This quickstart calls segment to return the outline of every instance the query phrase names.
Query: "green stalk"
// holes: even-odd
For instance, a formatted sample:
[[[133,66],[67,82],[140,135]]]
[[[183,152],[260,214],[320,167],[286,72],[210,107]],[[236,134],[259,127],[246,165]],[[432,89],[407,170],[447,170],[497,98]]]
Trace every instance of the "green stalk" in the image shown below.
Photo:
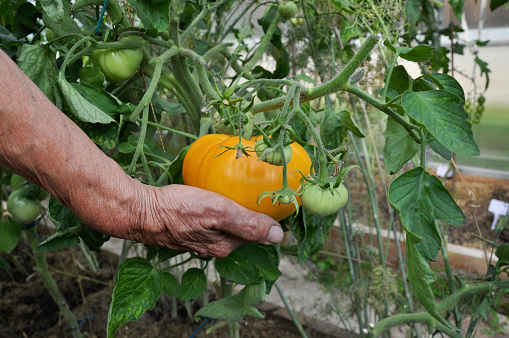
[[[178,47],[173,47],[158,57],[151,60],[150,63],[155,63],[155,68],[152,76],[152,80],[147,90],[142,98],[140,102],[133,111],[131,115],[129,121],[134,122],[137,118],[142,109],[148,105],[152,99],[154,93],[158,86],[162,71],[162,68],[167,59],[171,58],[178,53]]]
[[[38,272],[43,283],[57,305],[62,315],[67,321],[72,329],[71,332],[73,337],[83,337],[78,328],[78,323],[74,315],[70,310],[55,281],[49,273],[45,252],[36,252],[35,249],[39,243],[39,242],[34,233],[29,231],[27,232],[31,246],[34,251],[34,255]]]
[[[310,89],[300,97],[300,102],[307,102],[341,90],[346,90],[350,91],[347,84],[351,76],[367,57],[378,41],[376,37],[370,36],[341,72],[335,77],[326,83]],[[274,99],[259,103],[254,105],[251,110],[254,114],[269,110],[277,109],[282,107],[286,99],[285,97],[281,97]],[[385,107],[383,103],[380,102],[376,105]],[[365,94],[366,97],[372,97],[368,94]],[[408,126],[408,121],[404,121]],[[397,114],[391,111],[393,114]]]
[[[198,139],[199,138],[195,135],[178,130],[159,124],[156,123],[151,121],[147,121],[148,125],[154,126],[159,128],[160,129],[166,130],[171,132],[194,140]],[[142,119],[138,119],[137,121],[142,121]]]
[[[212,6],[208,9],[207,2],[208,1],[203,1],[204,5],[203,9],[200,13],[193,21],[188,27],[182,35],[179,40],[181,45],[184,42],[191,32],[194,27],[205,17],[211,12],[215,10],[217,8],[221,6],[229,0],[222,0],[218,2],[217,2]]]
[[[302,337],[307,338],[307,335],[302,326],[299,320],[296,315],[293,311],[291,307],[288,303],[277,281],[274,284],[282,300],[285,307]]]
[[[452,337],[463,337],[455,331],[439,323],[427,312],[418,312],[420,313],[402,314],[396,314],[386,318],[378,322],[370,333],[370,336],[377,337],[383,332],[395,326],[401,325],[405,325],[409,323],[426,323],[430,325],[435,326]],[[482,284],[470,285],[466,285],[465,287],[444,299],[437,307],[438,312],[442,313],[453,310],[458,303],[464,299],[471,298],[479,294],[484,294],[509,288],[509,280],[498,280],[500,281],[488,282],[483,282]]]
[[[144,157],[143,149],[145,137],[146,135],[148,118],[149,114],[149,106],[146,106],[143,110],[142,121],[138,143],[136,148],[135,153],[129,167],[128,168],[127,173],[128,175],[132,175],[134,173],[135,165],[137,161],[140,156]]]
[[[204,58],[193,51],[188,49],[185,49],[180,52],[182,56],[191,58],[193,60],[199,80],[205,92],[206,97],[212,100],[216,100],[220,99],[219,94],[215,91],[210,82],[207,75],[206,68],[206,62]]]
[[[234,283],[226,279],[221,276],[220,278],[220,282],[219,297],[221,299],[231,296],[234,294]],[[227,323],[227,327],[228,337],[231,338],[239,338],[239,323],[236,321],[228,321]]]
[[[422,168],[426,168],[426,144],[425,139],[426,141],[425,135],[425,131],[423,126],[420,130],[421,148],[420,161],[420,165]]]
[[[259,60],[260,60],[268,46],[277,28],[277,25],[280,19],[278,11],[275,16],[266,33],[262,39],[260,44],[255,52],[249,61],[243,66],[246,71],[251,71]]]

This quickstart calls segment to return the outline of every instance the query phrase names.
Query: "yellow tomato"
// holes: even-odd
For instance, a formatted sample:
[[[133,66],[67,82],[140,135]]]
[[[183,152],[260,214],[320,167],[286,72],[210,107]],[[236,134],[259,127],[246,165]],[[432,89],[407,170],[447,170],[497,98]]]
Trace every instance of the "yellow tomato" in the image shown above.
[[[201,137],[192,144],[185,157],[182,171],[185,184],[221,194],[252,210],[266,214],[278,221],[287,217],[295,211],[295,206],[291,204],[281,204],[277,202],[273,206],[271,198],[265,198],[258,205],[257,201],[260,194],[282,188],[282,167],[259,161],[254,150],[255,143],[258,138],[254,138],[250,140],[242,139],[242,144],[249,150],[253,151],[249,157],[244,155],[237,159],[237,151],[229,150],[222,154],[228,147],[234,147],[238,142],[240,138],[219,134],[211,134]],[[288,181],[291,189],[298,190],[302,175],[295,170],[301,171],[305,175],[309,174],[311,161],[305,149],[296,143],[292,143],[293,153],[292,158],[288,165]],[[296,198],[300,206],[300,198]]]

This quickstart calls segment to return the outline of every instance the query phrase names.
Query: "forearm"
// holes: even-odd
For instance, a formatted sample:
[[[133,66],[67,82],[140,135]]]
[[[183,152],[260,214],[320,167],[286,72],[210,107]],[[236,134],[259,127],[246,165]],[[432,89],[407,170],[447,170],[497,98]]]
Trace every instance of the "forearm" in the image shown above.
[[[122,228],[127,225],[119,224],[118,220],[132,219],[132,209],[135,203],[135,196],[143,190],[140,183],[127,176],[119,165],[105,155],[76,124],[59,111],[4,53],[0,51],[0,63],[2,70],[2,78],[0,85],[0,166],[19,174],[49,191],[56,198],[65,205],[73,206],[73,210],[82,221],[97,230],[113,236],[125,237]],[[106,208],[107,212],[93,212],[97,207]]]

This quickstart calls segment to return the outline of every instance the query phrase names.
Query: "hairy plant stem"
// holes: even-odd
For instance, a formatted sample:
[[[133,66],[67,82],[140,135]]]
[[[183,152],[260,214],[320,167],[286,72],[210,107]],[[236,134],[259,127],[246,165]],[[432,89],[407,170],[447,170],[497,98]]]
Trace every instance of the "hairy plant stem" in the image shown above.
[[[180,40],[180,44],[182,44],[190,34],[194,28],[200,21],[217,8],[221,6],[229,0],[222,0],[217,2],[214,5],[209,8],[207,4],[207,1],[203,1],[203,8],[199,15],[197,16],[187,28],[181,36],[179,42]]]
[[[308,90],[301,95],[300,102],[307,102],[341,90],[347,90],[347,84],[350,78],[358,67],[359,67],[376,45],[378,40],[375,36],[370,36],[341,72],[335,77],[329,81]],[[251,110],[254,114],[273,109],[281,108],[284,104],[286,97],[280,97],[275,99],[259,103],[254,105]],[[381,101],[379,105],[384,105]],[[370,97],[370,95],[366,94],[364,95]]]
[[[266,33],[262,39],[260,44],[255,52],[252,56],[250,60],[243,66],[246,71],[251,71],[259,60],[260,60],[268,46],[277,28],[277,25],[280,19],[279,11],[276,13],[273,20],[268,28]]]
[[[127,174],[129,175],[133,175],[135,167],[135,165],[137,161],[140,156],[144,159],[143,147],[146,134],[149,108],[149,106],[145,106],[144,110],[143,108],[142,123],[140,129],[140,133],[137,146],[136,147],[135,153],[129,167],[128,166]],[[148,169],[147,175],[149,175],[149,171]]]
[[[35,249],[39,243],[34,230],[34,233],[27,231],[28,237],[33,250],[38,272],[43,283],[57,305],[62,315],[67,321],[69,324],[71,333],[73,337],[83,337],[79,330],[77,321],[73,313],[69,309],[65,299],[61,293],[56,282],[49,273],[46,257],[46,253],[35,251]]]

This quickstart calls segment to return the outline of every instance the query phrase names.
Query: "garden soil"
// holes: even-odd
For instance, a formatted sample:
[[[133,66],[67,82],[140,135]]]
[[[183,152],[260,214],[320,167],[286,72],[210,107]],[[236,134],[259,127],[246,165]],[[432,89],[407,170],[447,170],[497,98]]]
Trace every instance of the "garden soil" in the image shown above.
[[[35,271],[35,260],[27,243],[21,243],[12,253],[27,271],[28,276],[15,269],[0,272],[0,338],[32,337],[63,338],[73,336],[67,322],[60,316],[58,308]],[[99,268],[95,273],[88,268],[85,258],[77,248],[49,252],[47,258],[52,274],[71,309],[81,325],[80,332],[90,337],[106,337],[107,318],[118,259],[115,255],[105,252],[98,254]],[[178,304],[176,318],[171,317],[171,300],[166,297],[164,302],[160,300],[152,310],[145,313],[139,320],[125,324],[117,331],[116,338],[139,337],[148,337],[152,338],[165,337],[173,338],[190,337],[200,326],[203,322],[195,322],[189,319],[187,312],[182,304]],[[268,308],[265,320],[248,317],[240,325],[240,337],[276,337],[286,338],[302,337],[291,321],[273,314],[273,310]],[[215,323],[211,322],[204,327],[196,337],[227,337],[224,326],[208,334],[204,332]],[[327,338],[331,336],[306,328],[309,337]],[[193,311],[197,310],[199,304],[193,304]]]

